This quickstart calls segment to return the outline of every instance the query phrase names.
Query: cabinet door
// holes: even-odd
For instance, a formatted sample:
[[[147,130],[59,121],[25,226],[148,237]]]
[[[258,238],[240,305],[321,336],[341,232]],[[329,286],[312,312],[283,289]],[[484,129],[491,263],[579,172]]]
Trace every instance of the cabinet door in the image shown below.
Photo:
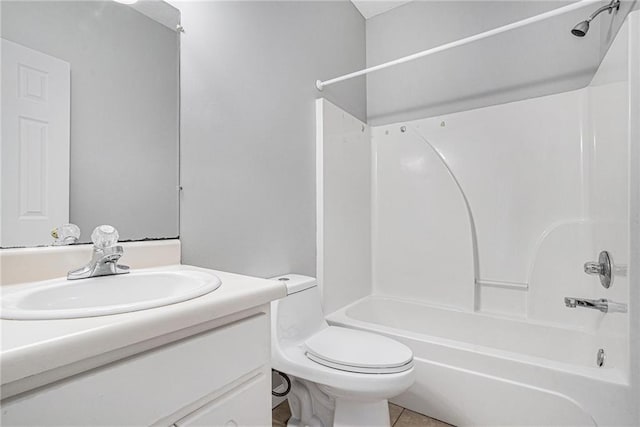
[[[265,373],[261,373],[252,379],[233,389],[177,422],[174,426],[181,427],[207,427],[218,426],[222,427],[251,426],[267,426],[271,424],[270,391],[270,378]]]
[[[67,379],[22,395],[2,400],[2,426],[93,426],[146,426],[154,424],[168,425],[191,411],[190,406],[197,402],[207,402],[207,397],[213,392],[223,389],[251,372],[269,368],[269,317],[261,314],[172,343]],[[261,399],[269,404],[269,395],[267,390]]]

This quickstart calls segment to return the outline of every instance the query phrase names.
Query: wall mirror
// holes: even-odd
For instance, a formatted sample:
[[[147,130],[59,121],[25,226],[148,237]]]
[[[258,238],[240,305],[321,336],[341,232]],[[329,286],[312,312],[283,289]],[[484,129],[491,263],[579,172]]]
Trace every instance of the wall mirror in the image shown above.
[[[89,242],[92,229],[101,223],[116,226],[123,241],[178,237],[179,181],[179,11],[164,1],[152,0],[129,5],[111,1],[0,1],[2,73],[2,108],[0,238],[0,247],[21,247],[53,244],[52,229],[66,223],[77,224],[81,230],[80,243]]]

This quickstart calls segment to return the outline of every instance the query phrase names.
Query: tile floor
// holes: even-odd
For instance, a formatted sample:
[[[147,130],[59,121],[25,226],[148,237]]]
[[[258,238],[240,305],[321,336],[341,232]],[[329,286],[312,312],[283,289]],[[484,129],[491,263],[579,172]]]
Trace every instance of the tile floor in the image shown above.
[[[431,427],[451,427],[450,425],[440,421],[412,411],[390,403],[389,405],[390,419],[390,423],[392,427],[414,427],[418,426]],[[284,402],[272,410],[272,427],[284,427],[286,424],[291,414],[287,401]]]

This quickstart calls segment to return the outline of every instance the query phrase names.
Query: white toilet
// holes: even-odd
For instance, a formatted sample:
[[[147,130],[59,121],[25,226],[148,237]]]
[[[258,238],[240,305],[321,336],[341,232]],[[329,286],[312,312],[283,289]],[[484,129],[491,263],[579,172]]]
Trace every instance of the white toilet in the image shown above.
[[[286,374],[291,379],[291,390],[288,397],[292,415],[288,427],[317,426],[389,426],[388,399],[405,391],[414,382],[413,353],[407,346],[383,336],[367,332],[328,325],[322,312],[320,295],[314,278],[291,274],[273,279],[283,281],[287,287],[287,296],[272,303],[272,368]]]

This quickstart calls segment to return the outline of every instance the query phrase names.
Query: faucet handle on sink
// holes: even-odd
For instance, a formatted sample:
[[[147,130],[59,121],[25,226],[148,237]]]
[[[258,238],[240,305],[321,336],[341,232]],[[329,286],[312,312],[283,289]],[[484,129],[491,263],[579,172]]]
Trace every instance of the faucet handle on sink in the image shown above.
[[[107,225],[100,225],[93,230],[91,237],[95,247],[101,249],[108,248],[114,246],[118,242],[119,236],[118,232],[113,226]]]
[[[55,239],[53,243],[56,246],[73,244],[78,242],[81,232],[79,227],[75,224],[67,223],[54,228],[51,232],[51,236]]]

